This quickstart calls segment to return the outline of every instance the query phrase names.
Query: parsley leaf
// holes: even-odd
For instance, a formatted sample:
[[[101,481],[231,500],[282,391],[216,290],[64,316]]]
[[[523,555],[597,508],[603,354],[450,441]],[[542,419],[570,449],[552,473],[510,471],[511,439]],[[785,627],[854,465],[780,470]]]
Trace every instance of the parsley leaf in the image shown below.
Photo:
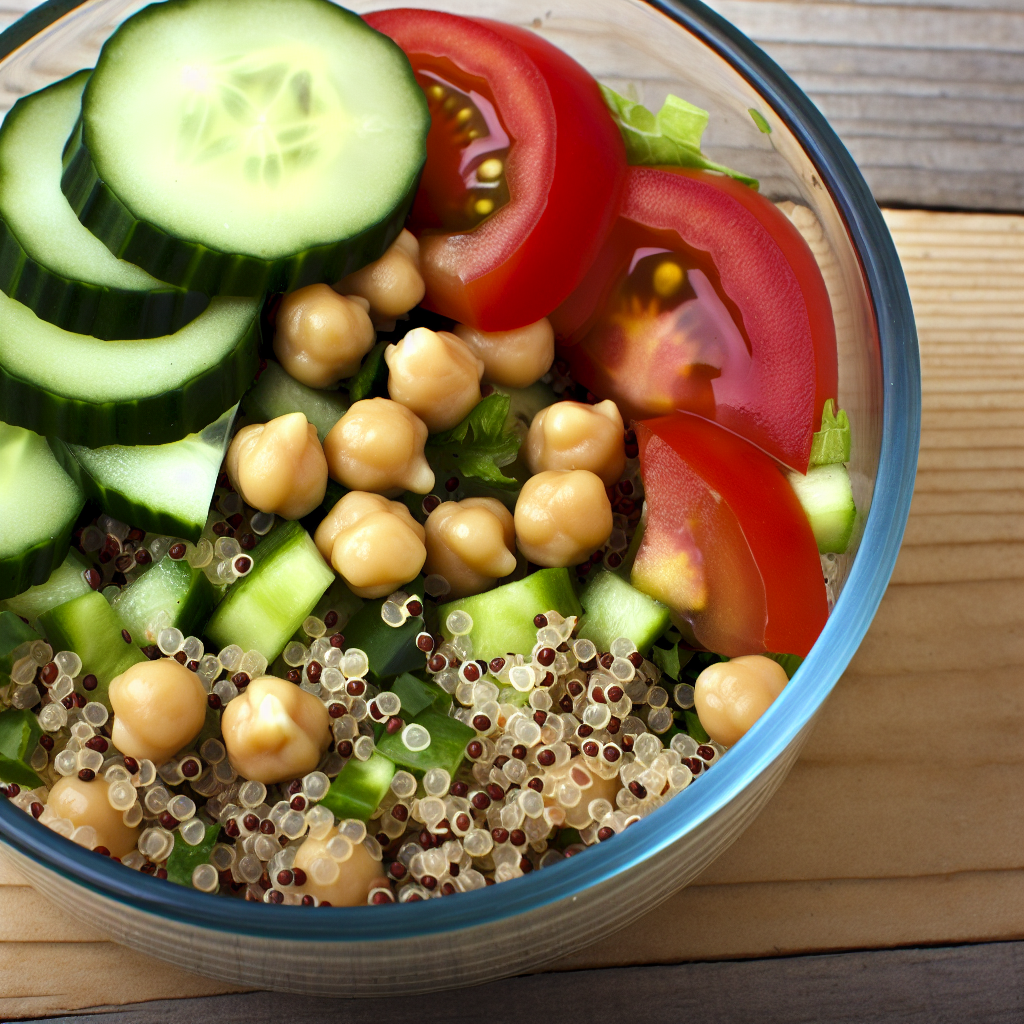
[[[357,372],[347,383],[350,401],[354,403],[365,398],[387,396],[388,367],[384,359],[384,352],[390,342],[382,341],[375,344]]]
[[[43,785],[42,779],[27,765],[27,758],[35,749],[41,734],[41,729],[35,715],[30,710],[10,708],[0,714],[0,780],[32,788]]]
[[[192,873],[198,865],[208,862],[213,848],[219,837],[222,827],[219,823],[207,825],[204,837],[197,846],[191,846],[186,844],[179,831],[174,834],[174,845],[166,863],[169,880],[180,885],[192,887]]]
[[[481,400],[464,420],[450,430],[427,437],[426,456],[436,470],[440,467],[439,477],[450,471],[463,477],[472,477],[497,487],[519,489],[519,481],[502,473],[501,468],[514,462],[518,454],[521,440],[518,434],[506,428],[510,402],[510,396],[496,392]]]
[[[817,466],[848,462],[851,455],[851,434],[848,416],[845,410],[840,410],[836,414],[832,398],[825,401],[821,422],[821,429],[814,434],[810,458],[810,466]]]
[[[627,99],[606,86],[600,85],[603,96],[618,126],[626,144],[628,162],[633,165],[690,167],[720,172],[756,189],[760,183],[755,179],[710,160],[701,152],[701,139],[709,120],[708,112],[670,93],[657,116],[640,104]]]

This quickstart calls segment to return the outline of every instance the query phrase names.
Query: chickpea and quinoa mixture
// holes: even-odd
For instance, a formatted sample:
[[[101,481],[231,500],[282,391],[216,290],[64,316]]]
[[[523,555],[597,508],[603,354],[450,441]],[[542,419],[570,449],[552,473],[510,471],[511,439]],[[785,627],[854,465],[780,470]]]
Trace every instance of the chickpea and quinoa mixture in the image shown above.
[[[384,11],[361,20],[327,4],[343,32],[369,33],[395,63],[397,144],[386,160],[408,160],[410,186],[377,173],[389,231],[370,226],[337,243],[321,269],[282,290],[280,265],[266,257],[259,283],[232,292],[223,266],[174,286],[262,298],[259,370],[230,369],[244,384],[206,428],[139,426],[86,438],[25,417],[0,424],[0,508],[20,523],[16,479],[3,468],[6,450],[64,488],[65,538],[0,552],[0,794],[59,834],[128,868],[210,893],[279,905],[334,906],[420,901],[509,881],[610,840],[698,780],[764,715],[814,641],[831,604],[854,523],[846,414],[835,412],[834,345],[813,260],[792,224],[742,176],[712,163],[643,168],[625,101],[531,32],[432,12]],[[735,290],[735,269],[692,224],[670,225],[643,211],[651,193],[673,210],[694,208],[744,221],[752,253],[774,244],[804,291],[797,311]],[[593,181],[573,183],[560,154],[545,184],[524,171],[530,148],[548,144],[515,103],[517,53],[546,79],[568,149],[597,155]],[[813,405],[752,391],[734,402],[735,381],[771,380],[772,347],[744,318],[799,338]],[[331,110],[311,71],[299,69],[268,110],[285,121]],[[70,95],[87,117],[107,78],[103,57],[82,100],[83,72]],[[423,58],[423,34],[445,40],[449,57]],[[139,20],[194,16],[176,0]],[[548,252],[570,226],[580,253]],[[108,43],[132,46],[133,18]],[[229,223],[210,248],[232,252]],[[259,172],[267,188],[284,172],[268,163]],[[230,358],[256,343],[254,327]],[[347,225],[352,211],[324,213]]]

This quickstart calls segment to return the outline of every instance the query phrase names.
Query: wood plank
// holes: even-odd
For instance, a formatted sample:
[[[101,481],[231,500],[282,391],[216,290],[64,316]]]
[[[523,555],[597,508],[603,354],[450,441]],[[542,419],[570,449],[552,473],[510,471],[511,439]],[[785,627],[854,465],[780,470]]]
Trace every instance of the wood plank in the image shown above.
[[[607,1020],[626,1019],[636,1012],[636,998],[642,995],[644,1024],[672,1024],[693,1018],[713,1024],[739,1024],[754,1020],[769,1020],[775,1024],[801,1024],[826,1017],[833,1024],[962,1024],[966,1021],[1006,1024],[1019,1021],[1024,1005],[1019,979],[1024,967],[1024,943],[994,943],[985,945],[796,957],[764,961],[607,969],[574,976],[545,973],[479,987],[468,1000],[443,994],[431,998],[383,996],[359,1002],[263,993],[133,1005],[103,1016],[104,1024],[185,1024],[215,1020],[221,1024],[249,1024],[253,1021],[288,1021],[292,1024],[374,1024],[383,1019],[392,1024],[446,1024],[450,1021],[475,1019],[484,1005],[490,1024],[517,1024],[523,1020],[557,1019],[568,1024],[591,1022],[596,1006]],[[55,1024],[72,1018],[47,1018]]]

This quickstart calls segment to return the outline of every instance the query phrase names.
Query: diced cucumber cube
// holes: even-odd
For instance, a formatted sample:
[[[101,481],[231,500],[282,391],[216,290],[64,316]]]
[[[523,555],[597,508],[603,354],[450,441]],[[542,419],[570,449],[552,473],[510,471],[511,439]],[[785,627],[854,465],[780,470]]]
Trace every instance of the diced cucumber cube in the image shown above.
[[[600,571],[590,579],[579,597],[585,611],[578,636],[591,640],[601,652],[609,651],[613,640],[619,637],[625,637],[633,641],[641,654],[646,654],[652,645],[670,625],[669,608],[637,590],[614,572]]]

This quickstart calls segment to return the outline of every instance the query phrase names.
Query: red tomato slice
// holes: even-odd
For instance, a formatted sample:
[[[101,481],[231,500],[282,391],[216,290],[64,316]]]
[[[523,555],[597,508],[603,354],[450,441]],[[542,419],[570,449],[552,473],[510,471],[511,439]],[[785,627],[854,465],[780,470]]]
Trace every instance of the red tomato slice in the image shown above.
[[[619,219],[582,285],[552,317],[573,377],[600,397],[616,399],[625,414],[640,419],[685,409],[714,419],[800,472],[807,470],[813,434],[818,429],[825,399],[837,397],[837,350],[830,301],[815,258],[795,227],[769,200],[733,179],[701,171],[631,167]]]
[[[431,105],[432,125],[427,144],[427,162],[409,226],[420,236],[422,268],[427,287],[425,306],[485,331],[513,330],[549,315],[577,286],[604,241],[614,219],[626,171],[624,144],[592,76],[569,56],[532,32],[505,24],[426,10],[392,9],[364,16],[371,26],[392,38],[406,52]]]
[[[633,586],[668,605],[677,621],[705,648],[732,657],[768,651],[806,656],[827,620],[827,600],[818,551],[808,520],[778,465],[758,448],[715,423],[687,412],[636,424],[647,507],[647,524],[632,572]]]

